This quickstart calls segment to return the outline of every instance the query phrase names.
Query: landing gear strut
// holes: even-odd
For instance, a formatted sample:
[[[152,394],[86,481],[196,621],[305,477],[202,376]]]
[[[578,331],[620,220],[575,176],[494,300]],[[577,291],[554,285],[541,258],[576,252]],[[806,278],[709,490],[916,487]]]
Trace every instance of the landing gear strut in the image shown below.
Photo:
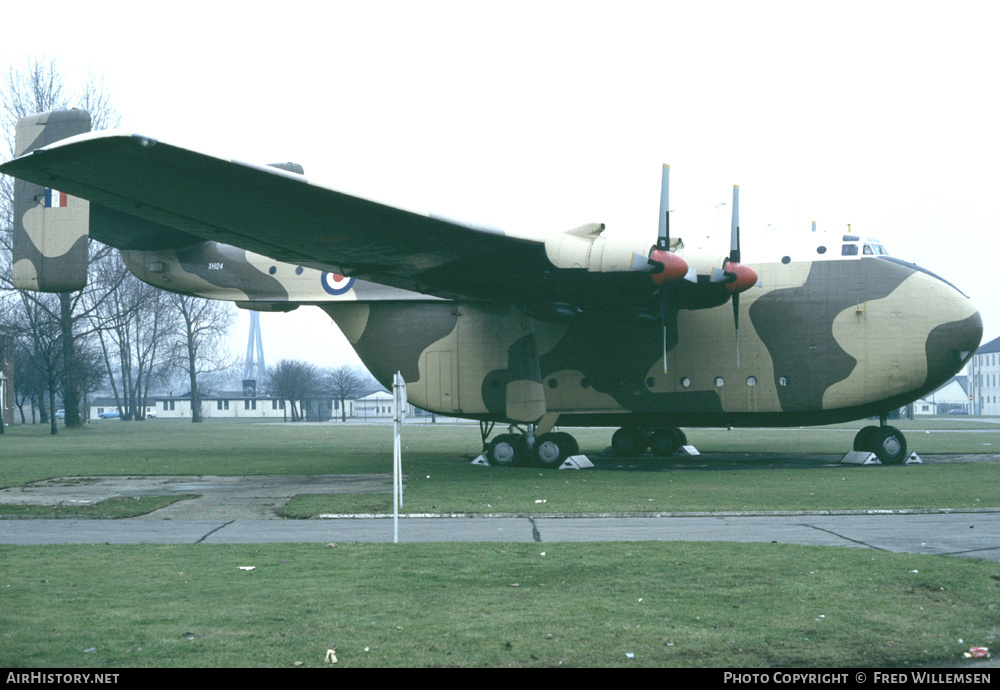
[[[905,461],[907,454],[907,446],[905,438],[901,431],[894,427],[886,425],[883,418],[882,426],[866,426],[859,431],[854,440],[853,450],[874,453],[881,463],[894,465],[901,464]]]

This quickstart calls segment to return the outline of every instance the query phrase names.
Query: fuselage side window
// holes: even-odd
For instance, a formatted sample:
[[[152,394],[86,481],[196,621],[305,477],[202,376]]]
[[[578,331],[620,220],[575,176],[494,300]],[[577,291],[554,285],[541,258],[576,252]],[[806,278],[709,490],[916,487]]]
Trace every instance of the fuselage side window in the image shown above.
[[[855,244],[844,244],[842,247],[842,256],[854,256],[858,255],[858,246]]]

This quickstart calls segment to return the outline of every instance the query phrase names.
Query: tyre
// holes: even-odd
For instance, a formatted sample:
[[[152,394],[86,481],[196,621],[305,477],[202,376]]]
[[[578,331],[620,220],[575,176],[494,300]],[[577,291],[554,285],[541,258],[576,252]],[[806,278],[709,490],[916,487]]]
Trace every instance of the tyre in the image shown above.
[[[894,427],[886,426],[877,429],[877,433],[873,434],[873,446],[872,450],[881,462],[888,465],[899,465],[905,461],[907,453],[907,446],[905,438],[900,430]]]
[[[613,454],[620,457],[628,457],[641,455],[645,451],[646,445],[642,431],[636,428],[621,428],[614,433],[611,443]]]
[[[500,434],[490,441],[486,453],[490,465],[507,466],[524,465],[527,454],[523,437],[515,434]]]
[[[859,431],[855,437],[853,447],[853,451],[861,451],[874,452],[875,445],[874,440],[875,434],[879,433],[881,427],[875,426],[866,426]]]
[[[538,437],[532,449],[532,456],[537,466],[548,467],[559,466],[570,454],[570,445],[566,439],[573,439],[567,434],[547,433]]]
[[[553,435],[558,436],[561,440],[559,445],[564,445],[567,450],[566,453],[567,457],[579,454],[579,444],[573,436],[565,432],[554,432]]]
[[[686,437],[680,429],[672,428],[662,428],[654,431],[650,445],[651,451],[658,457],[669,457],[676,453],[679,448],[686,443]]]

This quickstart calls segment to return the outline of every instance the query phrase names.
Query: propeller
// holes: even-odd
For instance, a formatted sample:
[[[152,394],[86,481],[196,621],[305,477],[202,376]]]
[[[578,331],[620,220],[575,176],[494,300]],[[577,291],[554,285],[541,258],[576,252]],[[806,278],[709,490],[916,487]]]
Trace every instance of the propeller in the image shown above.
[[[670,246],[669,229],[670,212],[669,205],[669,165],[664,164],[662,170],[658,237],[657,242],[657,248],[652,254],[669,253]],[[667,330],[668,326],[667,315],[667,305],[669,289],[663,284],[661,299],[661,320],[663,328],[663,367],[664,373],[668,372],[667,355]]]
[[[662,169],[661,184],[661,191],[659,213],[659,225],[657,245],[657,249],[664,251],[669,251],[669,165],[664,164]]]
[[[731,229],[730,258],[730,266],[739,264],[741,257],[740,246],[739,223],[739,189],[738,185],[734,185],[733,190],[733,199]],[[732,294],[732,300],[736,340],[736,350],[737,368],[740,369],[739,328],[739,291]],[[738,281],[734,280],[731,284],[735,284]]]
[[[729,259],[725,264],[721,272],[722,276],[721,280],[725,281],[725,289],[731,293],[736,339],[736,348],[737,368],[740,368],[739,329],[739,294],[753,286],[760,286],[760,279],[756,272],[748,266],[741,264],[739,216],[739,186],[734,184]]]

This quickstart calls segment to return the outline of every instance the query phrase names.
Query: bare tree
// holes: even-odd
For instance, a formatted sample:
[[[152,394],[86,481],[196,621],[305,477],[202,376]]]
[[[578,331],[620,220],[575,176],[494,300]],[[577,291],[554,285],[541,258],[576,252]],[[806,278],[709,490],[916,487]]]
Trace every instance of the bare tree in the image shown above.
[[[304,411],[302,401],[317,394],[321,390],[319,375],[316,367],[304,362],[284,359],[267,369],[266,389],[271,396],[288,401],[293,422],[304,418]]]
[[[14,402],[19,410],[22,424],[26,423],[24,404],[30,403],[32,425],[37,422],[36,413],[45,409],[40,403],[45,394],[45,383],[43,374],[34,363],[31,352],[23,341],[23,336],[15,339],[13,356],[16,379],[14,383]],[[43,423],[47,420],[42,418]]]
[[[233,320],[233,306],[229,303],[170,293],[169,299],[180,318],[178,324],[180,339],[174,344],[173,365],[187,373],[191,389],[192,423],[202,422],[201,401],[198,386],[198,374],[224,371],[235,366],[224,344]]]
[[[10,68],[0,94],[0,119],[5,127],[9,159],[13,155],[15,143],[14,131],[17,120],[27,115],[77,106],[87,109],[90,113],[93,129],[101,129],[117,126],[120,119],[111,104],[102,79],[91,76],[80,90],[70,93],[56,64],[30,59],[24,69]],[[22,303],[33,300],[36,308],[26,308],[24,316],[48,319],[54,316],[59,332],[53,333],[47,323],[26,324],[33,335],[28,341],[33,347],[41,343],[37,339],[41,331],[47,331],[46,337],[57,337],[60,341],[57,348],[47,343],[42,343],[45,352],[38,352],[36,358],[47,358],[56,348],[62,357],[61,371],[66,427],[80,426],[80,374],[77,370],[77,339],[83,335],[75,328],[86,315],[79,313],[80,293],[60,293],[54,305],[47,296],[22,292]],[[6,250],[11,246],[13,187],[11,178],[0,175],[0,201],[4,220],[0,242]],[[10,290],[9,271],[5,270],[0,278]],[[92,244],[92,251],[107,251],[107,247],[99,249]]]
[[[106,296],[87,312],[100,344],[99,350],[121,418],[139,420],[144,419],[151,382],[160,375],[168,364],[172,342],[177,336],[178,312],[172,308],[169,295],[135,278],[126,268],[117,253],[105,257],[92,267],[91,279],[97,286],[103,286]]]
[[[20,320],[16,327],[23,335],[22,341],[28,354],[28,361],[41,379],[47,400],[47,414],[44,396],[39,396],[41,419],[43,423],[49,420],[52,436],[58,433],[55,414],[55,400],[65,373],[63,366],[65,360],[59,322],[53,311],[54,295],[35,296],[25,292],[20,292],[21,300]]]
[[[348,399],[356,399],[360,395],[363,377],[357,368],[346,365],[342,365],[328,370],[325,379],[326,387],[335,400],[339,401],[342,422],[346,422],[346,403]]]

